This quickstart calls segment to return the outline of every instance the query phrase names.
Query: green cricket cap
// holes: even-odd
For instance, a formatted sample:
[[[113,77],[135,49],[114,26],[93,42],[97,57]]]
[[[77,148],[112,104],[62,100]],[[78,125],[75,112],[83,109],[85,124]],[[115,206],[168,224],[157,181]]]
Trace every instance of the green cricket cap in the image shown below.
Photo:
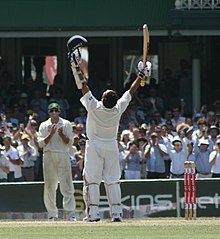
[[[59,111],[61,107],[60,106],[58,103],[51,103],[50,105],[49,103],[48,110],[54,109],[58,109]]]

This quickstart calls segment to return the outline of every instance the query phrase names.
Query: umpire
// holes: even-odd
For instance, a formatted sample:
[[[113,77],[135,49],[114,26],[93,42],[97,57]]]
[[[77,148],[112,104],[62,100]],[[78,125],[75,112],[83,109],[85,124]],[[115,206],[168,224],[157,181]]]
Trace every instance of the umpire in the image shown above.
[[[75,216],[75,210],[74,187],[72,182],[71,167],[70,161],[68,153],[69,149],[72,144],[73,135],[71,123],[69,121],[59,117],[61,109],[59,104],[55,103],[51,103],[48,107],[48,113],[50,117],[49,119],[41,123],[39,129],[39,135],[38,142],[40,147],[43,148],[43,162],[44,184],[44,201],[46,208],[48,212],[48,221],[55,221],[58,217],[58,210],[56,204],[56,192],[58,185],[58,180],[60,183],[60,190],[63,197],[63,207],[66,212],[68,216],[68,220],[72,221],[76,221]]]

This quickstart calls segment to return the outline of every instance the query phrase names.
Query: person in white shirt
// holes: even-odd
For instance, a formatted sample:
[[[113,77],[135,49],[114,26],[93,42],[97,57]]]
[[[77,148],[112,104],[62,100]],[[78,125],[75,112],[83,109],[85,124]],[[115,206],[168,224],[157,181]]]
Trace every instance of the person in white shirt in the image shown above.
[[[209,142],[207,139],[201,138],[195,145],[194,150],[195,156],[195,160],[196,168],[197,178],[211,178],[212,174],[211,173],[211,164],[209,163],[209,159],[210,151],[208,147],[209,147]]]
[[[147,168],[146,166],[147,174],[147,178],[149,179],[166,178],[165,167],[164,158],[167,154],[167,150],[166,146],[162,143],[159,143],[159,141],[158,134],[155,132],[153,132],[150,137],[149,144],[146,146],[145,155],[147,163]]]
[[[173,178],[184,178],[184,162],[188,160],[191,161],[195,161],[195,158],[192,151],[193,151],[193,146],[190,144],[187,145],[187,147],[182,147],[184,146],[181,139],[180,140],[179,136],[175,136],[172,141],[172,147],[171,144],[168,145],[168,152],[171,160],[170,173],[171,174],[170,177]]]
[[[141,170],[142,156],[141,151],[138,150],[138,144],[136,140],[129,142],[128,150],[127,150],[124,155],[125,171],[125,179],[141,179]]]
[[[220,177],[220,137],[216,142],[216,149],[212,151],[210,155],[209,156],[209,161],[212,166],[211,169],[212,176],[213,178]]]
[[[39,147],[43,148],[43,163],[44,185],[44,201],[46,208],[48,212],[48,221],[55,221],[58,217],[58,209],[56,205],[56,192],[58,185],[58,180],[60,183],[60,190],[63,197],[63,206],[68,216],[68,220],[72,221],[76,221],[75,216],[75,210],[74,187],[72,181],[71,163],[69,157],[69,150],[72,145],[73,135],[71,123],[69,121],[59,117],[61,110],[60,105],[56,103],[51,103],[48,108],[49,119],[41,123],[39,129],[39,136],[38,141]]]
[[[7,182],[7,175],[9,172],[9,161],[2,153],[2,152],[5,148],[5,147],[0,145],[0,182]]]
[[[23,164],[21,167],[23,176],[25,181],[34,181],[34,164],[37,158],[37,153],[34,147],[29,144],[30,138],[31,137],[27,134],[23,134],[21,137],[21,145],[18,146],[17,149],[20,157],[23,162]]]
[[[110,206],[110,214],[113,222],[120,222],[122,214],[120,180],[121,174],[119,162],[119,153],[117,137],[120,119],[123,113],[127,108],[135,92],[139,87],[141,79],[148,74],[145,66],[143,70],[139,72],[137,78],[132,84],[129,90],[124,93],[121,98],[118,98],[117,94],[114,90],[108,89],[102,95],[101,101],[99,101],[94,97],[87,84],[87,82],[80,68],[79,62],[77,60],[74,52],[69,52],[69,57],[74,76],[78,89],[80,89],[83,95],[80,100],[81,102],[88,112],[87,117],[87,135],[88,139],[86,145],[85,161],[83,174],[84,178],[84,199],[86,206],[86,216],[85,220],[88,222],[99,221],[100,219],[99,209],[100,189],[100,184],[103,179],[104,181],[107,195]]]
[[[4,147],[5,145],[5,150],[3,151],[3,155],[9,159],[9,168],[10,172],[8,174],[8,182],[22,182],[23,180],[22,172],[21,170],[21,166],[23,163],[23,162],[20,158],[17,149],[12,146],[11,143],[11,136],[9,135],[5,135],[3,139]]]
[[[83,108],[85,107],[80,107],[78,113],[78,115],[75,119],[74,117],[74,121],[76,125],[78,124],[82,124],[83,126],[83,134],[87,135],[86,134],[86,127],[87,113],[85,109]]]

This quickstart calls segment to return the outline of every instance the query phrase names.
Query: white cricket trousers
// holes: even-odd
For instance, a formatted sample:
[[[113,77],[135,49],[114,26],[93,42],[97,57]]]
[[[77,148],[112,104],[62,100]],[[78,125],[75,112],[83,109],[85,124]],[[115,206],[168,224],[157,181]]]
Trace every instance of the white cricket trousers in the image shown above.
[[[95,183],[100,184],[103,179],[106,184],[111,184],[118,183],[120,179],[121,174],[119,162],[119,155],[117,141],[105,142],[97,140],[87,140],[86,147],[86,151],[84,169],[83,174],[85,177],[88,183]]]
[[[58,209],[56,205],[56,191],[58,187],[58,180],[60,184],[60,191],[63,196],[63,209],[67,212],[69,217],[75,215],[75,207],[74,188],[72,180],[71,165],[68,153],[64,153],[52,152],[49,151],[44,153],[43,158],[43,162],[44,184],[44,200],[45,206],[48,212],[48,217],[58,217]]]
[[[97,140],[88,140],[86,144],[86,149],[85,162],[83,174],[88,184],[89,204],[94,206],[89,207],[89,216],[92,218],[99,218],[98,206],[100,198],[99,186],[102,180],[104,180],[107,195],[110,207],[110,215],[116,214],[118,215],[122,213],[121,202],[121,191],[119,182],[121,174],[119,162],[119,158],[118,145],[116,141],[106,142],[101,141]]]

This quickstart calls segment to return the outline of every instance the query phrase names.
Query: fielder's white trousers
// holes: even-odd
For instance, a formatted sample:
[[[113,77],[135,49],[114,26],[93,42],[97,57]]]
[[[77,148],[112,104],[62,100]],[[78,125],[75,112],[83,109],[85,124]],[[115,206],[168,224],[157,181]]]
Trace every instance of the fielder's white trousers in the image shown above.
[[[58,217],[58,209],[56,205],[56,191],[58,187],[58,180],[60,183],[60,191],[63,196],[63,206],[64,210],[68,213],[68,216],[75,216],[75,207],[74,188],[72,180],[71,165],[69,157],[67,153],[45,152],[43,156],[43,162],[44,184],[44,200],[45,206],[48,212],[48,217]]]

